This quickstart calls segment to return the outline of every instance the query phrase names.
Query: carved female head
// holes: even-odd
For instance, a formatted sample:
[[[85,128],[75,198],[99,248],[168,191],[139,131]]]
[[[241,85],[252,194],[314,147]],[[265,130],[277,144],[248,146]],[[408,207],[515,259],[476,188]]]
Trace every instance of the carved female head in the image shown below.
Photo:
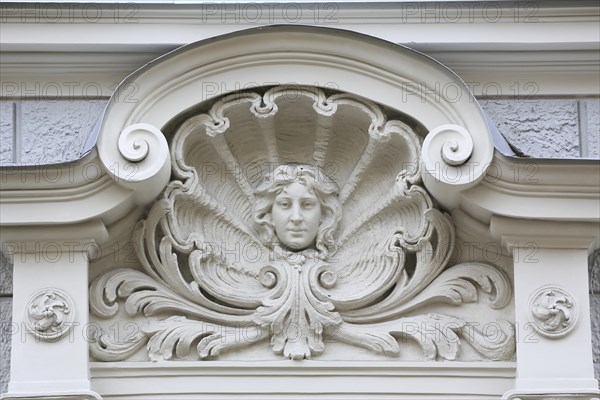
[[[282,246],[294,251],[300,251],[310,247],[316,247],[321,253],[326,254],[334,250],[335,246],[334,234],[341,218],[341,206],[337,197],[338,191],[337,184],[317,167],[300,164],[285,164],[279,166],[266,176],[255,192],[255,201],[253,215],[255,226],[261,238],[267,245],[272,246],[276,237]]]

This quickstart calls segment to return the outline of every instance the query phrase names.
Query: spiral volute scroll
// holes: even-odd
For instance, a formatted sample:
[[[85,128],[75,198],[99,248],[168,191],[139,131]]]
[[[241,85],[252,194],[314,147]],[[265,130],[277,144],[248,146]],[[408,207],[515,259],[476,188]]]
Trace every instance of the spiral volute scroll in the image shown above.
[[[453,209],[457,201],[457,193],[474,185],[482,179],[489,165],[488,160],[480,160],[475,153],[475,144],[472,136],[469,131],[460,125],[446,124],[431,130],[424,140],[422,147],[422,157],[424,181],[430,192],[448,208]]]
[[[161,135],[160,131],[151,125],[145,124],[135,124],[126,128],[119,137],[118,145],[120,154],[127,160],[136,163],[145,159],[149,153],[149,145],[146,137],[148,132],[153,135]]]
[[[122,130],[118,138],[117,146],[118,152],[111,152],[102,157],[103,162],[108,172],[117,183],[135,191],[137,202],[142,203],[150,201],[162,190],[168,181],[171,166],[170,161],[168,144],[162,132],[155,126],[145,123],[137,123],[128,126]]]

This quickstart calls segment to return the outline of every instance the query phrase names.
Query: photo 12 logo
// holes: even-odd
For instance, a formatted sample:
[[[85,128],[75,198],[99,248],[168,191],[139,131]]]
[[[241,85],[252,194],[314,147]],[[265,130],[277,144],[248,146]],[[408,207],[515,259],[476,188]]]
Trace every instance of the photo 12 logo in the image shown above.
[[[102,3],[52,2],[26,2],[22,3],[8,3],[0,4],[0,22],[5,23],[13,22],[24,23],[54,24],[77,23],[98,23],[102,22],[111,23],[139,23],[137,16],[139,9],[139,4],[131,2],[127,3],[118,2],[112,3]]]
[[[281,23],[296,23],[303,22],[317,24],[333,24],[338,22],[339,3],[333,2],[322,2],[304,3],[288,2],[284,3],[270,2],[225,2],[221,3],[204,3],[199,5],[201,12],[200,22],[208,24],[213,23],[235,23],[248,24]]]

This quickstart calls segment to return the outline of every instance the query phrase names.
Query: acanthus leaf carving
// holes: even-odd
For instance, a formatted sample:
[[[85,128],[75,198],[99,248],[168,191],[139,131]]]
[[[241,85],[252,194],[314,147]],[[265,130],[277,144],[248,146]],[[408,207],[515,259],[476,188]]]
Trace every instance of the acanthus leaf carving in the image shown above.
[[[447,268],[454,244],[454,228],[448,216],[434,208],[432,198],[421,185],[420,140],[409,125],[397,120],[387,121],[382,110],[375,104],[348,94],[328,95],[316,88],[294,88],[292,102],[289,88],[276,87],[262,95],[257,93],[233,94],[217,102],[209,112],[183,122],[172,142],[173,179],[145,219],[137,224],[133,233],[141,270],[120,268],[104,273],[90,285],[90,311],[101,318],[113,318],[123,300],[127,314],[147,317],[141,333],[127,343],[117,343],[105,335],[93,346],[92,355],[101,360],[125,359],[145,344],[151,360],[189,357],[194,343],[200,359],[214,358],[224,351],[243,347],[269,339],[273,352],[292,359],[314,358],[325,351],[327,339],[359,346],[388,356],[400,353],[399,336],[417,340],[427,359],[456,359],[463,339],[488,359],[509,359],[514,351],[513,327],[500,323],[496,341],[460,317],[418,310],[439,303],[455,305],[478,302],[478,289],[490,295],[489,307],[502,309],[511,299],[510,281],[501,270],[487,263],[465,263]]]
[[[94,332],[98,334],[90,344],[90,354],[96,359],[100,361],[108,361],[121,360],[131,356],[146,345],[147,340],[145,334],[141,332],[136,332],[134,336],[129,337],[124,340],[117,340],[112,336],[106,333]]]

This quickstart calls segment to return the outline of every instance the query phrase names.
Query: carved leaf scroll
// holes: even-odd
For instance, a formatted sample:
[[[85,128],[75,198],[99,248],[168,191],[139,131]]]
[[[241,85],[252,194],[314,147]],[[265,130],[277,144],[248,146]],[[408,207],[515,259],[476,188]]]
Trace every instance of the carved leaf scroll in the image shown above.
[[[479,291],[489,294],[489,307],[501,309],[511,300],[511,284],[502,270],[486,263],[466,263],[447,267],[454,243],[454,228],[448,216],[436,209],[430,196],[421,184],[420,140],[411,127],[399,120],[388,120],[378,105],[348,94],[327,95],[320,89],[276,87],[264,93],[238,93],[220,99],[207,113],[187,119],[179,128],[171,143],[173,179],[145,218],[136,225],[133,233],[141,269],[116,268],[97,277],[90,286],[90,307],[93,314],[104,319],[114,318],[122,302],[128,315],[145,317],[147,321],[141,332],[122,344],[105,333],[92,346],[92,354],[99,360],[125,360],[145,345],[150,360],[185,358],[194,353],[201,359],[214,358],[223,352],[267,341],[275,353],[294,360],[315,357],[326,351],[328,339],[346,343],[386,355],[397,355],[401,350],[400,338],[410,338],[420,345],[426,359],[456,359],[465,340],[486,359],[509,359],[515,350],[513,328],[501,322],[495,339],[460,317],[419,311],[442,303],[458,306],[465,303],[477,303]],[[304,216],[321,214],[313,231]]]

